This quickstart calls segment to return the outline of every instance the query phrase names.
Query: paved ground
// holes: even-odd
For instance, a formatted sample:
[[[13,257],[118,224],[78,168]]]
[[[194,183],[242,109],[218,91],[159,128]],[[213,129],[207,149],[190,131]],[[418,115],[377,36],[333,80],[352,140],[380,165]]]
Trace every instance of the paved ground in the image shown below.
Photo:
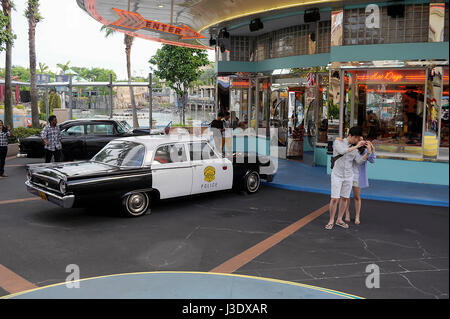
[[[264,186],[258,194],[249,196],[226,192],[205,196],[160,202],[153,207],[152,214],[136,219],[119,218],[114,211],[103,209],[62,209],[42,200],[15,202],[10,200],[31,198],[24,188],[25,171],[23,164],[34,162],[29,159],[9,159],[7,170],[10,177],[0,180],[0,265],[30,284],[40,287],[64,282],[67,276],[66,265],[73,264],[80,266],[81,279],[116,274],[161,271],[184,271],[207,272],[217,269],[226,269],[227,261],[247,251],[238,259],[242,262],[232,274],[263,277],[328,288],[367,298],[448,298],[449,288],[449,231],[448,208],[402,204],[367,200],[363,201],[362,224],[358,226],[353,225],[347,230],[337,227],[330,231],[322,230],[328,219],[327,212],[323,213],[319,210],[329,203],[327,195],[278,189]],[[365,284],[367,276],[366,267],[370,264],[378,265],[381,273],[380,288],[368,289]],[[274,239],[279,232],[294,224],[299,226],[278,243]],[[11,293],[2,284],[2,274],[0,268],[0,297]],[[253,259],[248,249],[256,246],[264,248]],[[317,218],[310,218],[315,211]]]

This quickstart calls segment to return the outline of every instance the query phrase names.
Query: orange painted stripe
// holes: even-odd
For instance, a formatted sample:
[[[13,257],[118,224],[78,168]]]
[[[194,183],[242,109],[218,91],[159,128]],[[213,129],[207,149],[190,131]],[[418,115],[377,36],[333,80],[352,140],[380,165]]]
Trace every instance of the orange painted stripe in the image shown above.
[[[210,271],[210,272],[223,273],[232,273],[251,261],[258,256],[277,244],[297,231],[324,213],[328,210],[329,204],[324,206],[306,216],[263,241],[246,250],[240,254],[232,258],[220,265]]]
[[[4,266],[0,264],[0,287],[4,290],[12,294],[32,289],[38,288],[37,286],[23,278]]]
[[[6,157],[5,161],[6,159],[6,161],[9,160],[16,158],[18,157],[14,156],[9,156],[11,157]]]
[[[23,202],[38,200],[41,200],[41,198],[37,197],[29,197],[31,198],[16,199],[12,200],[8,200],[0,201],[0,205],[16,203]]]

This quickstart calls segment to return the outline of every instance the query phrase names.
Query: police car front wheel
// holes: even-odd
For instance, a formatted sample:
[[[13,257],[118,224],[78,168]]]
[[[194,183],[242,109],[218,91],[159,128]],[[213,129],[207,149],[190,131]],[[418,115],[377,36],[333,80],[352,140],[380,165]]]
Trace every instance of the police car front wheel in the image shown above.
[[[148,194],[144,193],[133,193],[124,197],[122,201],[123,211],[127,217],[138,217],[144,215],[148,211],[149,207],[150,200]]]

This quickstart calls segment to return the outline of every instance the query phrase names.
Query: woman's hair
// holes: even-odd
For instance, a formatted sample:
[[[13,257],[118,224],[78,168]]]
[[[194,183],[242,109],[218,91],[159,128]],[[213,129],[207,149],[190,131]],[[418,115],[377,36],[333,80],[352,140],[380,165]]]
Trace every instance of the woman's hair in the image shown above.
[[[2,120],[0,120],[0,122],[2,126],[2,130],[1,131],[5,133],[9,130],[5,127],[5,126]]]

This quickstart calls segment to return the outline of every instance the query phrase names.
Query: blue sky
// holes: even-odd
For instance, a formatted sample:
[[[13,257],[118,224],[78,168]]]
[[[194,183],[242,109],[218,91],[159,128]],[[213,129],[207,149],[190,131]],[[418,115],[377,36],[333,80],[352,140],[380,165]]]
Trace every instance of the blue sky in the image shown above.
[[[126,79],[126,69],[125,50],[123,40],[123,33],[118,33],[106,39],[100,30],[101,24],[92,18],[77,6],[76,0],[40,0],[40,12],[45,19],[38,23],[36,33],[36,45],[37,63],[41,62],[47,64],[52,71],[58,71],[56,64],[71,61],[70,66],[91,67],[100,67],[114,70],[119,79]],[[27,0],[13,0],[16,8],[12,15],[12,28],[17,37],[14,43],[12,61],[13,65],[29,67],[28,40],[28,23],[24,15]],[[136,38],[132,50],[132,75],[147,77],[149,72],[148,60],[162,44],[142,39]],[[4,67],[5,54],[1,52],[0,57],[0,66]],[[209,59],[214,61],[214,51],[209,49]]]

